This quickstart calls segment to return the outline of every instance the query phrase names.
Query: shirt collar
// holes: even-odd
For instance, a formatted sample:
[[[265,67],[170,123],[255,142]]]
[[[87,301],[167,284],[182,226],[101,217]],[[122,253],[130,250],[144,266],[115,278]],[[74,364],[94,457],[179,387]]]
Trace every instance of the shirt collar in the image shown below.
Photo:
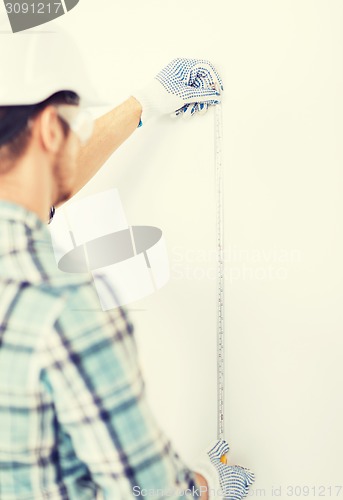
[[[50,233],[46,224],[40,219],[36,213],[19,204],[6,200],[0,198],[0,223],[3,221],[13,221],[20,222],[31,228],[33,230],[37,230],[41,231],[46,234],[46,236],[50,237]]]

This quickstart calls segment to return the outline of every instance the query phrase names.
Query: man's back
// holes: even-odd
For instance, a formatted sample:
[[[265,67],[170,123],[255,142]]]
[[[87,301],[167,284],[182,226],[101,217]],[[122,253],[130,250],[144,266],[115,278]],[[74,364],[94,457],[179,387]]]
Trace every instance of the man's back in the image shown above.
[[[144,384],[138,362],[132,324],[128,320],[124,309],[120,308],[107,312],[101,310],[92,282],[87,275],[60,273],[55,263],[48,229],[35,214],[16,204],[0,201],[0,500],[94,499],[99,488],[106,498],[127,500],[143,489],[189,488],[194,486],[194,478],[178,457],[151,414],[145,396]]]

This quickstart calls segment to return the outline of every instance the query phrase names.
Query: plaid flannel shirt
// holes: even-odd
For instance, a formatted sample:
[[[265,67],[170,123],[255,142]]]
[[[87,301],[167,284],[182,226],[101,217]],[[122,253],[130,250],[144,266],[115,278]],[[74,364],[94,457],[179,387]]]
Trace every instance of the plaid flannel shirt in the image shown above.
[[[100,491],[104,498],[109,500],[139,498],[193,498],[196,486],[194,474],[184,464],[155,420],[147,401],[135,343],[133,326],[122,307],[106,312],[102,311],[89,274],[70,274],[59,271],[55,262],[49,230],[34,213],[17,204],[0,200],[0,500],[30,500],[57,499],[82,500],[95,499]],[[181,494],[182,490],[189,490],[193,493]]]

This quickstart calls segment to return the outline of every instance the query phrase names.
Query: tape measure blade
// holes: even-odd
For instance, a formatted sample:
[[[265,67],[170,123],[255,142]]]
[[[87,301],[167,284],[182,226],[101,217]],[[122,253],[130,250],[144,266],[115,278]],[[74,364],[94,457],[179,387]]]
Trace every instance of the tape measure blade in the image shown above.
[[[223,128],[222,125],[222,106],[219,104],[215,106],[214,120],[215,132],[215,166],[216,188],[216,236],[217,258],[217,298],[218,302],[217,317],[217,435],[218,439],[224,439],[224,422],[225,370],[225,353],[224,349],[225,333],[224,310],[225,303],[224,288],[225,277],[224,272],[224,213],[223,178],[222,151]]]

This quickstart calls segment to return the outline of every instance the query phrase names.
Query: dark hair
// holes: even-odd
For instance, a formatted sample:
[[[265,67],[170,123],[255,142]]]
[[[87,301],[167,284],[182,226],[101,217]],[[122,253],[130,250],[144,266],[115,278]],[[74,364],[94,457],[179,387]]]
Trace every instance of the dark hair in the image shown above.
[[[26,149],[30,138],[30,131],[27,127],[28,120],[36,115],[49,105],[60,104],[69,104],[78,105],[80,101],[79,96],[74,92],[70,91],[61,91],[52,95],[43,101],[39,103],[31,105],[7,106],[0,106],[0,173],[4,173],[3,169],[2,160],[12,160],[20,157]],[[67,137],[69,130],[68,125],[62,120],[60,120],[64,132]]]

